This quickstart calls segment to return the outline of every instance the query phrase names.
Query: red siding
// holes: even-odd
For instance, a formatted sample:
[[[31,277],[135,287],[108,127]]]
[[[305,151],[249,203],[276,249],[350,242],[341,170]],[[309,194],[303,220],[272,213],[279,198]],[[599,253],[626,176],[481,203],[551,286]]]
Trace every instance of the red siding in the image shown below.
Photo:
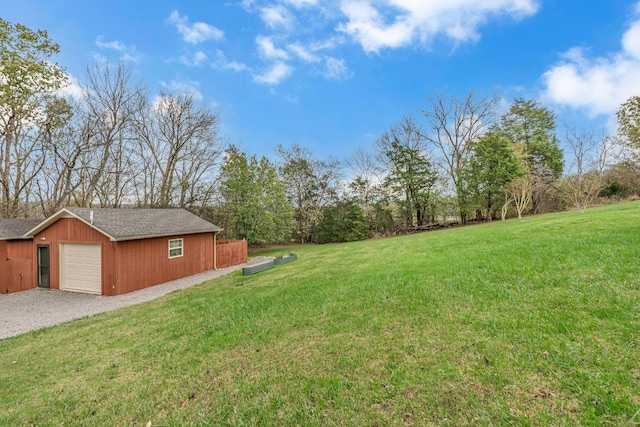
[[[90,243],[102,245],[102,293],[105,295],[114,295],[115,291],[112,287],[115,283],[115,244],[101,233],[82,222],[73,218],[61,218],[39,233],[34,237],[33,246],[34,254],[36,245],[46,244],[50,245],[50,280],[51,288],[59,289],[60,285],[60,268],[59,247],[60,243]]]
[[[3,240],[0,240],[0,293],[9,293],[8,282],[8,274],[7,251],[7,242]]]
[[[213,269],[213,233],[202,233],[192,235],[176,236],[129,241],[117,242],[117,251],[116,264],[118,268],[116,279],[116,294],[126,293],[194,274]],[[183,238],[183,256],[169,259],[168,240]]]
[[[35,256],[33,242],[30,238],[26,240],[18,240],[8,241],[7,248],[7,258],[12,259],[29,260],[33,260]]]
[[[35,266],[34,260],[10,260],[7,262],[8,266],[8,292],[16,292],[35,288],[37,284]]]
[[[247,262],[248,252],[246,240],[219,240],[217,243],[217,268],[222,268],[240,264]]]
[[[34,259],[33,240],[12,240],[10,241],[0,241],[0,292],[5,293],[15,292],[35,288],[37,283],[35,279],[36,267]]]
[[[75,218],[60,218],[35,236],[33,240],[9,241],[0,241],[0,292],[13,292],[37,287],[36,268],[36,245],[50,245],[50,287],[56,289],[60,288],[60,243],[85,243],[102,245],[102,295],[123,294],[212,269],[214,268],[214,233],[207,233],[117,242],[113,242],[101,233]],[[217,268],[244,263],[247,259],[247,241],[219,241],[216,246],[218,251]],[[168,241],[177,238],[183,238],[183,256],[169,259]]]

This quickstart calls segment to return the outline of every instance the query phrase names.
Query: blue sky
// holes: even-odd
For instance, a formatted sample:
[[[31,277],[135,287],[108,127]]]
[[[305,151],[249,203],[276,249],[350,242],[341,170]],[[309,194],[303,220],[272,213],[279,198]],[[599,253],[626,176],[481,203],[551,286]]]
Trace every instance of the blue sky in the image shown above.
[[[321,157],[347,158],[356,147],[370,147],[381,134],[407,114],[416,114],[428,107],[426,95],[443,92],[463,96],[472,90],[481,95],[499,94],[507,105],[516,97],[536,99],[557,113],[559,122],[610,123],[616,108],[630,96],[640,94],[640,1],[519,0],[252,0],[168,1],[4,0],[0,14],[5,20],[47,30],[51,38],[62,46],[58,61],[75,78],[82,80],[87,67],[107,56],[112,63],[125,59],[150,90],[189,91],[220,113],[222,129],[230,141],[249,153],[275,157],[274,146],[298,143]]]

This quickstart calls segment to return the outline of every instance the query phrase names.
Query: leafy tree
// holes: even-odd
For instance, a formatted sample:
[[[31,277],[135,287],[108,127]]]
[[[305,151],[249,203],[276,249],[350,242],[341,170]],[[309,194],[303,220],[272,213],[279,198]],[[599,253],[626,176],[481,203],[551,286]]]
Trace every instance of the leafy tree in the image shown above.
[[[422,136],[415,122],[407,116],[403,121],[381,137],[377,143],[380,152],[381,160],[386,166],[387,175],[384,181],[386,187],[391,189],[396,201],[403,209],[406,226],[410,227],[425,225],[434,215],[435,186],[438,176],[427,156]]]
[[[478,99],[471,91],[465,98],[452,97],[448,99],[443,95],[434,96],[429,98],[430,108],[422,113],[426,120],[428,129],[424,136],[438,151],[442,159],[441,166],[450,179],[456,196],[460,219],[465,224],[467,217],[467,210],[463,178],[472,151],[473,145],[485,132],[494,121],[495,111],[498,101],[497,97]]]
[[[522,160],[527,171],[532,180],[530,187],[532,191],[532,211],[537,212],[546,193],[554,182],[562,176],[564,165],[562,152],[555,134],[555,116],[552,112],[535,101],[517,98],[501,119],[501,130],[512,143],[521,145],[524,149]]]
[[[620,106],[617,112],[618,126],[618,133],[624,137],[629,146],[636,150],[640,149],[640,96],[633,96]]]
[[[365,207],[370,206],[373,202],[375,198],[375,186],[371,185],[371,182],[365,177],[358,175],[351,180],[347,185],[348,190],[352,200],[360,205]]]
[[[608,184],[601,192],[601,196],[616,199],[622,199],[634,196],[640,196],[640,167],[634,162],[622,162],[611,165],[605,173],[605,177]]]
[[[296,233],[301,243],[312,241],[315,228],[322,218],[322,212],[323,208],[330,205],[336,198],[339,178],[338,161],[331,159],[325,161],[314,158],[308,149],[295,145],[289,148],[279,145],[277,149],[278,154],[281,159],[280,172],[285,181],[285,187],[288,199],[295,209],[294,217],[296,224]]]
[[[225,153],[226,161],[222,168],[221,192],[231,213],[232,237],[246,239],[249,243],[260,244],[267,244],[276,243],[285,239],[291,231],[292,219],[292,208],[286,197],[283,181],[279,178],[276,166],[263,156],[259,161],[255,155],[249,157],[232,145]]]
[[[394,204],[390,203],[386,200],[380,200],[369,207],[370,213],[368,216],[370,227],[373,233],[378,235],[382,235],[397,231],[401,223],[395,220],[394,215]]]
[[[364,240],[371,237],[371,233],[368,220],[359,206],[354,201],[342,201],[333,206],[325,208],[323,212],[323,217],[318,226],[316,237],[317,243],[329,243],[346,242]]]
[[[514,151],[514,147],[499,129],[495,128],[492,131],[483,136],[475,146],[466,173],[465,180],[470,198],[470,204],[479,211],[484,211],[485,218],[490,221],[496,213],[497,208],[503,204],[504,194],[507,187],[512,181],[525,175],[525,171],[522,166],[518,157]]]
[[[55,98],[55,93],[67,83],[65,71],[51,59],[59,53],[59,46],[50,39],[46,31],[42,30],[34,31],[21,24],[13,24],[0,18],[0,213],[5,217],[16,217],[21,214],[20,202],[25,200],[30,191],[32,183],[43,168],[49,144],[53,142],[50,137],[70,116],[58,113],[68,110],[63,101]]]
[[[345,198],[358,204],[368,219],[372,232],[376,234],[386,234],[395,231],[397,225],[393,215],[395,204],[392,200],[390,192],[382,176],[385,172],[384,158],[373,150],[369,151],[359,146],[345,162],[354,176],[347,185]],[[384,159],[380,163],[380,157]]]

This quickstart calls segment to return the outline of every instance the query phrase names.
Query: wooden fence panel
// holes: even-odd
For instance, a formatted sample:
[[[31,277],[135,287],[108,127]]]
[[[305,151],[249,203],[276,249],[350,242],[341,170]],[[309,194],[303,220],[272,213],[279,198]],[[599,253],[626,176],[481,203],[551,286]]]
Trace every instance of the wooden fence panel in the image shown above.
[[[7,282],[7,293],[17,292],[29,289],[32,289],[36,287],[35,268],[33,260],[15,259],[7,260],[8,273]]]
[[[217,258],[217,268],[222,268],[240,264],[247,262],[248,256],[247,240],[220,240],[216,242]]]
[[[36,279],[36,266],[33,258],[34,254],[33,242],[30,240],[15,240],[11,241],[0,241],[0,293],[12,293],[34,288],[37,286]]]

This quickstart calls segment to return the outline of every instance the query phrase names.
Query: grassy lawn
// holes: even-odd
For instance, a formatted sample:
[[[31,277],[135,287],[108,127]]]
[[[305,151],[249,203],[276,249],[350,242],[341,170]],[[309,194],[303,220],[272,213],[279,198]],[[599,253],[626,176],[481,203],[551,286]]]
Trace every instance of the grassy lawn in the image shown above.
[[[584,214],[569,212],[401,237],[337,245],[297,247],[298,261],[254,275],[233,274],[144,304],[0,341],[0,425],[220,425],[640,425],[640,202],[590,209]],[[291,249],[275,249],[261,254],[284,254]]]

